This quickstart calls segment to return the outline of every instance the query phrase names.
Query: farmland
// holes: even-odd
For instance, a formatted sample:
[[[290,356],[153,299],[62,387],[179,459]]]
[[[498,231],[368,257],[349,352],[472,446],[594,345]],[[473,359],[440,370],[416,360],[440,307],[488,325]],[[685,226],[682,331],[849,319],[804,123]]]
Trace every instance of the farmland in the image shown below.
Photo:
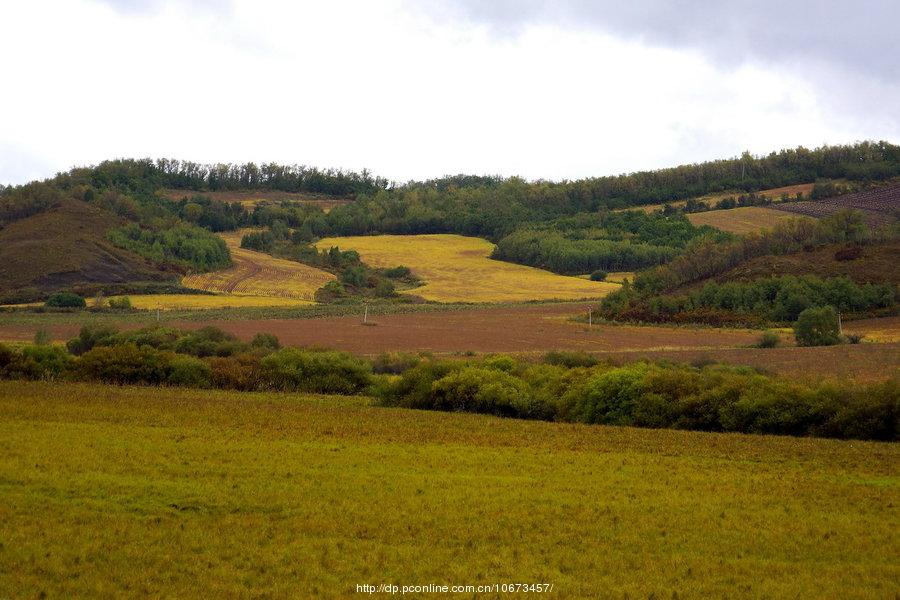
[[[372,407],[363,399],[329,397],[0,382],[1,471],[0,489],[0,588],[25,596],[108,596],[124,592],[140,596],[280,596],[347,597],[359,583],[418,583],[547,582],[559,596],[594,596],[613,589],[631,596],[725,597],[735,594],[775,597],[892,597],[898,593],[898,525],[892,508],[898,501],[900,449],[892,444],[555,424]]]
[[[373,266],[387,268],[403,265],[411,267],[415,275],[424,280],[425,285],[406,292],[429,300],[444,302],[503,302],[552,299],[567,300],[602,297],[619,286],[612,283],[586,281],[580,278],[561,276],[539,269],[488,259],[494,245],[484,239],[445,234],[435,235],[333,237],[320,240],[316,245],[321,249],[337,246],[344,250],[357,250],[365,262]]]
[[[168,311],[173,310],[195,309],[201,310],[231,308],[278,307],[294,307],[312,304],[311,301],[287,297],[271,296],[218,295],[196,294],[147,294],[149,295],[116,296],[110,297],[111,300],[119,298],[128,297],[132,307],[137,309],[152,310],[159,309]]]
[[[224,270],[188,276],[184,278],[182,283],[187,287],[196,289],[239,296],[267,296],[312,301],[316,290],[329,281],[335,278],[332,274],[297,262],[273,257],[267,254],[241,248],[239,244],[244,231],[222,234],[229,248],[234,266]]]
[[[755,207],[750,206],[693,213],[687,215],[688,221],[697,226],[706,225],[735,234],[745,234],[771,228],[781,222],[795,218],[807,218],[803,216],[788,213],[766,207]]]
[[[812,189],[814,184],[810,183],[806,183],[763,190],[755,193],[757,195],[766,197],[776,201],[786,195],[790,198],[795,198],[798,193],[803,194],[804,197],[808,196]],[[721,200],[730,197],[735,197],[740,195],[744,192],[736,191],[731,192],[721,192],[702,196],[694,199],[695,200],[710,206]],[[652,212],[664,209],[665,203],[644,205],[629,209],[616,209],[619,210],[641,210],[645,212]],[[682,208],[687,202],[687,200],[680,200],[667,203],[676,208]]]
[[[194,192],[189,190],[163,189],[159,193],[162,197],[176,201],[196,195],[200,195],[218,202],[237,203],[246,208],[251,209],[259,204],[287,202],[312,205],[321,208],[326,212],[332,208],[350,203],[352,199],[303,192],[297,193],[274,190],[244,191],[210,191]]]
[[[794,202],[775,205],[778,210],[800,215],[805,215],[819,218],[828,216],[840,210],[848,208],[861,211],[870,226],[879,226],[888,224],[896,218],[897,213],[900,209],[900,185],[894,185],[851,194],[811,201]]]

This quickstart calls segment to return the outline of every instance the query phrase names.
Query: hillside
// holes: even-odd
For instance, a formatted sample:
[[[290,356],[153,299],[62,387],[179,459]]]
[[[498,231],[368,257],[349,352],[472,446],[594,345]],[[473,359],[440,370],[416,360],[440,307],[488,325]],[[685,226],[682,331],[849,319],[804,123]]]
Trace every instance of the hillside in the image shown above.
[[[105,231],[121,224],[122,220],[112,214],[80,201],[64,199],[57,205],[41,213],[15,221],[0,229],[0,295],[28,287],[43,292],[66,289],[78,284],[115,284],[139,281],[174,281],[178,274],[161,269],[151,262],[133,253],[113,246],[104,236]]]
[[[846,244],[833,244],[807,251],[784,255],[769,255],[752,258],[712,279],[718,282],[733,281],[750,281],[758,278],[785,275],[815,275],[821,277],[847,277],[858,283],[892,283],[900,286],[900,240],[893,240],[888,242],[861,246],[859,256],[851,260],[838,260],[835,255],[841,250],[846,248]],[[703,286],[704,280],[691,287]]]
[[[0,470],[4,475],[0,491],[0,588],[27,597],[115,596],[123,591],[142,597],[351,597],[362,583],[449,584],[520,582],[553,584],[553,597],[595,597],[614,590],[632,597],[750,597],[860,597],[894,597],[898,591],[896,504],[900,447],[896,444],[543,423],[465,414],[375,408],[360,398],[14,382],[0,382]]]
[[[773,204],[774,209],[800,215],[815,217],[824,217],[845,209],[852,209],[862,212],[867,223],[872,227],[883,226],[895,221],[900,213],[900,185],[892,185],[884,187],[879,187],[860,192],[816,200]]]

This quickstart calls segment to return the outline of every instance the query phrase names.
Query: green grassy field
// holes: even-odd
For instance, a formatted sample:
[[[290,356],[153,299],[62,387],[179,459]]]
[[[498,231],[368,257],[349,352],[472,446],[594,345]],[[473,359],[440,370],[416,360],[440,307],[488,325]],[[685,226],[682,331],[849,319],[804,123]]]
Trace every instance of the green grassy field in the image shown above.
[[[900,592],[899,445],[565,425],[370,407],[364,399],[11,382],[0,382],[0,597],[144,596],[163,597],[340,597],[355,594],[356,584],[487,584],[507,582],[552,583],[558,597],[736,597],[894,597]]]

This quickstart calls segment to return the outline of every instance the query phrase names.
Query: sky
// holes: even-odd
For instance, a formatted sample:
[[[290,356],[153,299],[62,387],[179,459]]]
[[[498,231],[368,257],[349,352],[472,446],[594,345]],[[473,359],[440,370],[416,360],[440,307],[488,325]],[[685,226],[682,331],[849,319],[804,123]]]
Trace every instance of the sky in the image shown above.
[[[17,184],[114,157],[166,157],[205,162],[272,162],[370,171],[398,182],[463,173],[560,180],[631,172],[804,145],[810,147],[869,139],[900,142],[900,46],[895,41],[900,4],[893,0],[740,0],[715,2],[684,0],[295,0],[5,0],[0,3],[0,58],[0,183]]]

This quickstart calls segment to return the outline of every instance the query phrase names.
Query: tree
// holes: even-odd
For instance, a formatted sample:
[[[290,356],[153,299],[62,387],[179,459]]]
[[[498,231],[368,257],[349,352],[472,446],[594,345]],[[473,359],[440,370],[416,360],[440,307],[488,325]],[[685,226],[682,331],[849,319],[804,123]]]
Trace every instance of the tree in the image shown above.
[[[808,308],[800,313],[794,327],[795,337],[799,346],[822,346],[840,344],[839,319],[838,314],[832,305],[819,308]]]

